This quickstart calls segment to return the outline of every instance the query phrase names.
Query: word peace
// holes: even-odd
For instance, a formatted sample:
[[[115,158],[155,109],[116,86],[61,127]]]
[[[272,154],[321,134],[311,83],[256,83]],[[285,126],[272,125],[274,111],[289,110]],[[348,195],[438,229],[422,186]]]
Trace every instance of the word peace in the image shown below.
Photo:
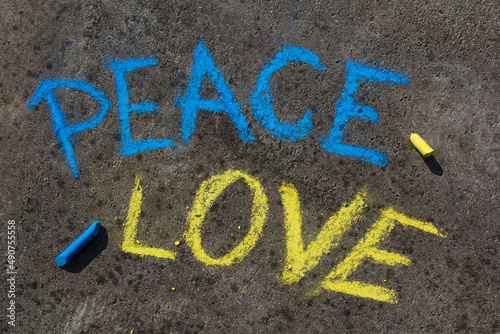
[[[240,171],[230,170],[222,174],[214,176],[202,183],[187,218],[188,227],[184,237],[195,258],[208,265],[228,266],[244,259],[255,246],[262,233],[268,209],[268,201],[264,189],[258,179]],[[302,234],[302,221],[298,191],[293,185],[284,183],[279,189],[284,209],[284,222],[286,233],[286,259],[281,278],[286,285],[297,282],[304,277],[306,273],[318,265],[321,258],[330,252],[329,250],[337,246],[344,235],[361,216],[368,198],[366,191],[360,191],[350,203],[345,203],[324,225],[314,240],[308,246],[304,245]],[[407,266],[411,264],[411,260],[405,256],[378,248],[377,245],[385,239],[397,224],[407,227],[411,227],[445,238],[433,224],[416,220],[399,213],[392,208],[382,209],[380,218],[343,260],[321,282],[313,294],[318,294],[323,290],[343,293],[390,303],[397,303],[397,295],[392,289],[349,279],[366,258],[371,258],[375,263],[393,266],[401,264]],[[229,252],[223,256],[215,258],[203,250],[201,231],[206,215],[219,195],[234,182],[243,179],[250,189],[253,199],[250,221],[250,227],[244,239]],[[138,220],[141,209],[142,197],[141,176],[136,176],[135,186],[133,190],[124,231],[122,250],[131,253],[175,260],[176,252],[147,246],[144,241],[136,240]]]
[[[72,142],[75,134],[97,127],[103,121],[111,106],[111,102],[103,92],[81,79],[46,79],[41,81],[33,96],[27,106],[31,108],[45,99],[50,109],[54,123],[54,133],[61,143],[74,177],[79,177],[79,172]],[[194,132],[198,110],[204,110],[228,114],[242,142],[253,144],[254,136],[241,109],[224,77],[215,64],[203,42],[200,41],[193,52],[194,57],[189,84],[185,94],[176,98],[175,103],[182,109],[182,140],[187,143]],[[350,61],[346,61],[346,69],[345,86],[340,98],[336,100],[335,121],[328,135],[319,139],[322,148],[331,153],[352,157],[383,167],[389,161],[384,153],[352,143],[342,143],[343,133],[350,118],[359,118],[371,123],[379,122],[378,114],[371,107],[355,104],[358,88],[362,81],[378,81],[389,85],[410,83],[404,75]],[[300,120],[295,123],[283,121],[276,117],[272,101],[273,96],[269,84],[274,72],[293,63],[302,62],[309,64],[318,71],[325,71],[326,67],[321,62],[318,56],[310,50],[299,47],[286,46],[263,67],[248,100],[252,108],[252,113],[262,127],[278,138],[286,142],[294,142],[309,136],[313,125],[311,120],[314,114],[309,108]],[[158,64],[157,60],[149,58],[127,60],[113,59],[105,65],[114,72],[117,94],[122,148],[120,155],[132,155],[140,152],[176,146],[174,139],[132,139],[130,120],[131,113],[147,113],[159,110],[152,101],[130,105],[126,73],[149,66]],[[90,95],[101,106],[96,114],[88,120],[69,125],[54,92],[60,88],[78,90]],[[209,78],[212,85],[216,87],[219,99],[201,99],[202,86],[205,76]]]

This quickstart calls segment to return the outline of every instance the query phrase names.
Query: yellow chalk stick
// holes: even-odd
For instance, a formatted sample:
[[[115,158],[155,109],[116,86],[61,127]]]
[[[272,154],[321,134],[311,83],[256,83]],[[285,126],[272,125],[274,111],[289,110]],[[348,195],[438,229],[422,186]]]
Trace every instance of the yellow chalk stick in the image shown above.
[[[418,134],[414,133],[412,133],[410,137],[410,139],[413,144],[422,155],[426,158],[431,157],[434,152],[434,151]]]

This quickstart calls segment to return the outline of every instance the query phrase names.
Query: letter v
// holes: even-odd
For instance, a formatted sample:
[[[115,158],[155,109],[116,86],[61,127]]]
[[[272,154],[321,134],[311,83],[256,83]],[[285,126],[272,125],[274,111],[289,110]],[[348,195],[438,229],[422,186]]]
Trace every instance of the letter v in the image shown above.
[[[304,248],[302,234],[302,220],[298,192],[292,184],[283,184],[278,191],[281,193],[284,210],[284,220],[286,232],[286,258],[285,267],[282,276],[283,281],[287,284],[299,281],[304,275],[318,264],[322,256],[326,254],[330,249],[337,246],[341,238],[351,227],[353,223],[359,219],[363,210],[366,206],[367,194],[365,190],[361,190],[350,204],[344,203],[340,210],[331,217],[324,225],[314,241],[311,242],[307,248]]]

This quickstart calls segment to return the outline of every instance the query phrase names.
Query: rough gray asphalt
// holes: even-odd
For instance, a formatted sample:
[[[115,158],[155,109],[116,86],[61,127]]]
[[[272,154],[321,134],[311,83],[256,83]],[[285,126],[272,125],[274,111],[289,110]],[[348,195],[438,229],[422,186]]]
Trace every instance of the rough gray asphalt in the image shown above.
[[[2,276],[0,332],[25,333],[195,333],[496,333],[500,332],[499,269],[499,202],[500,4],[496,1],[126,1],[95,0],[91,1],[0,1],[0,185],[1,252],[6,267]],[[254,248],[242,261],[226,267],[207,265],[195,258],[183,235],[188,229],[187,218],[202,182],[231,169],[256,177],[265,189],[269,206],[263,231]],[[122,157],[115,76],[105,64],[112,59],[156,59],[159,63],[127,74],[131,104],[154,101],[159,113],[131,115],[132,138],[171,138],[180,143],[182,111],[174,101],[188,89],[193,62],[193,50],[202,40],[234,95],[256,139],[251,145],[243,142],[227,114],[199,111],[191,143]],[[414,264],[389,266],[365,259],[350,278],[396,291],[398,302],[393,304],[326,290],[312,297],[309,293],[344,259],[378,219],[383,208],[392,208],[410,217],[433,224],[448,237],[444,238],[400,225],[377,247],[409,257]],[[370,196],[364,212],[335,248],[298,282],[286,285],[279,279],[285,267],[286,247],[283,204],[279,189],[284,182],[293,183],[300,195],[305,246],[314,240],[326,221],[363,188]],[[46,102],[28,110],[27,105],[43,79],[82,79],[105,93],[113,105],[99,127],[73,136],[80,177],[74,178],[62,147],[53,130],[54,122]],[[388,162],[385,167],[323,150],[318,139],[328,134],[336,117],[335,104],[344,89],[347,61],[406,75],[410,84],[390,86],[379,82],[360,84],[356,102],[374,108],[381,120],[374,124],[352,118],[345,130],[343,140],[387,152]],[[310,136],[295,142],[285,142],[270,133],[255,119],[248,98],[262,69],[285,45],[301,47],[316,53],[327,70],[321,72],[304,63],[295,63],[275,72],[270,82],[276,117],[295,124],[309,109],[315,112]],[[215,257],[223,256],[241,242],[250,228],[251,192],[240,180],[227,188],[212,206],[203,226],[203,248]],[[149,245],[177,251],[175,261],[126,253],[121,247],[135,176],[140,173],[144,195],[137,236]],[[60,89],[57,96],[70,122],[78,123],[94,115],[99,105],[80,91]],[[104,229],[66,268],[55,266],[54,258],[97,219]],[[8,220],[15,220],[15,298],[8,297]],[[420,134],[435,150],[434,159],[423,159],[408,140],[412,131]],[[206,80],[202,96],[217,100],[217,89]],[[15,327],[8,324],[7,307],[15,300]]]

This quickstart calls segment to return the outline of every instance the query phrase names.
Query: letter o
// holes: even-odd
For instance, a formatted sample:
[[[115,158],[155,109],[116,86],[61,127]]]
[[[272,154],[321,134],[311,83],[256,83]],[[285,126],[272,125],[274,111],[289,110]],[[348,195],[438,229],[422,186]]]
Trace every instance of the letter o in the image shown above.
[[[194,257],[208,265],[228,266],[234,263],[240,262],[254,247],[262,232],[263,226],[267,218],[268,204],[264,189],[257,179],[243,172],[235,170],[229,170],[223,174],[217,175],[202,183],[195,199],[192,209],[187,217],[188,223],[188,230],[186,234],[186,241],[193,253]],[[253,200],[250,223],[250,228],[248,233],[242,241],[230,252],[219,258],[213,258],[205,252],[201,244],[201,228],[208,212],[214,203],[217,197],[230,185],[240,179],[244,179],[246,183],[252,191]]]

